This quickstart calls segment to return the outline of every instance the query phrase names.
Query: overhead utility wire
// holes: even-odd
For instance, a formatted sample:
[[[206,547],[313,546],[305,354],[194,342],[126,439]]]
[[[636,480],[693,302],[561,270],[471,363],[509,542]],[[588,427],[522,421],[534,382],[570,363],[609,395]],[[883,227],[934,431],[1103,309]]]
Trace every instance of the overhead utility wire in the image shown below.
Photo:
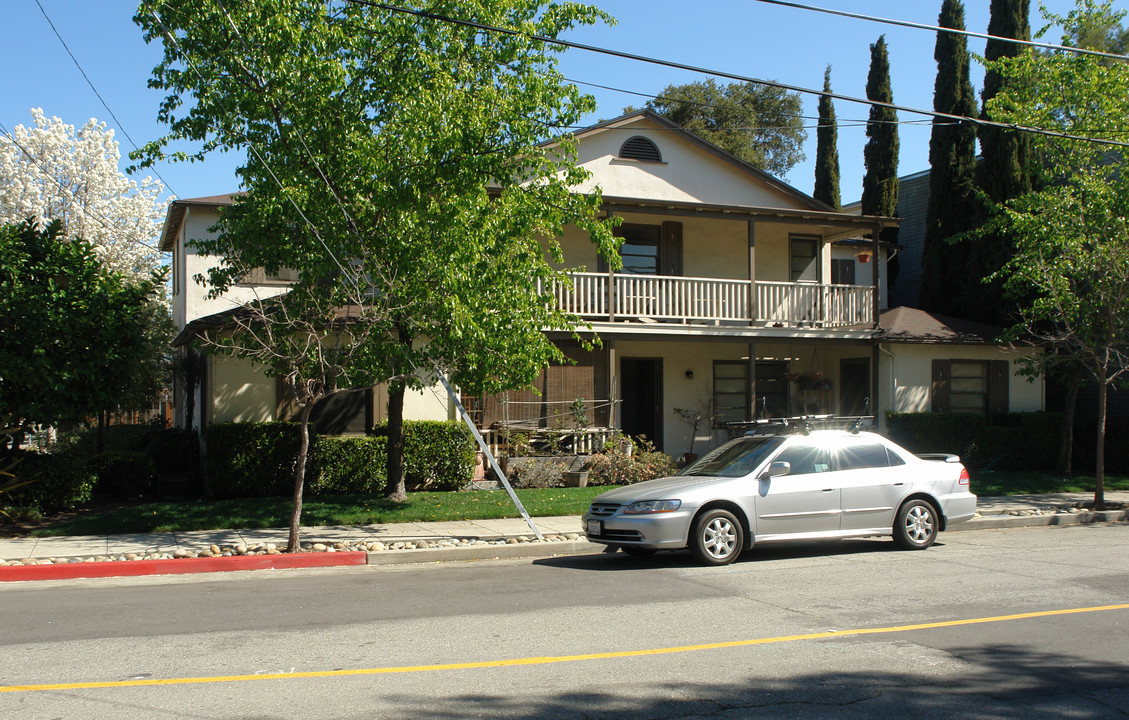
[[[524,37],[541,42],[576,49],[697,73],[780,88],[785,90],[898,111],[963,122],[969,122],[982,127],[996,127],[1064,139],[1121,147],[1129,147],[1127,142],[1080,136],[1042,128],[992,121],[974,117],[963,116],[866,99],[751,77],[725,71],[713,70],[679,62],[659,59],[612,49],[527,33],[468,20],[463,20],[428,12],[379,3],[372,0],[346,0],[353,3],[433,20],[461,25],[485,31]]]
[[[782,0],[752,0],[752,1],[852,18],[934,32],[943,32],[982,39],[1002,41],[1026,46],[1043,48],[1120,60],[1129,62],[1129,56],[1058,44],[1004,37],[945,27],[892,19],[818,7]]]
[[[40,0],[35,0],[45,19],[81,74],[123,134],[135,149],[140,149],[95,86],[48,15]],[[153,171],[173,196],[177,194],[169,184],[154,167]]]

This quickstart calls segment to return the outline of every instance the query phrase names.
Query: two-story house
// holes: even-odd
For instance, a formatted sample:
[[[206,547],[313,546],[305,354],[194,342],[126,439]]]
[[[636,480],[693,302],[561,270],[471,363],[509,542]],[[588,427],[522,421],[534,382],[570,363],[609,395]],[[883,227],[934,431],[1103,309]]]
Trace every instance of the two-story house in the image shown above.
[[[910,308],[887,309],[885,265],[892,248],[867,239],[898,220],[838,212],[651,112],[640,111],[576,132],[580,164],[592,173],[588,184],[576,192],[602,189],[605,211],[620,218],[622,269],[610,270],[581,231],[571,230],[561,239],[570,281],[548,289],[564,307],[580,318],[579,333],[600,343],[588,350],[564,332],[555,338],[572,363],[545,369],[534,389],[466,400],[481,427],[513,432],[573,426],[577,398],[582,398],[589,425],[649,437],[660,448],[676,456],[691,449],[693,424],[683,418],[701,415],[694,443],[699,452],[727,437],[727,422],[811,413],[874,414],[950,409],[977,412],[1043,409],[1042,385],[1014,376],[1017,351],[993,343],[993,330],[934,317]],[[213,259],[195,256],[185,241],[204,236],[228,196],[173,202],[164,229],[161,247],[174,253],[174,310],[184,353],[191,347],[193,328],[239,303],[239,295],[209,301],[191,279]],[[197,385],[194,423],[224,420],[264,420],[283,417],[282,390],[249,365],[232,359],[210,359]],[[383,414],[380,388],[356,393],[333,412],[355,430]],[[416,394],[405,410],[409,417],[452,417],[452,408],[433,392]],[[284,292],[287,278],[249,278],[247,293]],[[187,399],[179,388],[178,410]]]

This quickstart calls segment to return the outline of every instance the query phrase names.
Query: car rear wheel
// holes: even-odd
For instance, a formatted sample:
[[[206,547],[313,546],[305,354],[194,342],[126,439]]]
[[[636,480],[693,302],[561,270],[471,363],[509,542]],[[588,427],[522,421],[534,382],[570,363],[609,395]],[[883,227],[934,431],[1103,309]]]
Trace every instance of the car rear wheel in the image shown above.
[[[700,562],[710,565],[724,565],[733,562],[739,555],[743,547],[743,529],[737,518],[727,510],[715,509],[705,513],[696,520],[693,528],[690,546],[693,553]]]
[[[917,550],[923,550],[932,545],[936,537],[938,528],[938,519],[934,507],[924,500],[916,499],[906,502],[900,509],[893,530],[893,536],[896,543],[904,549]]]

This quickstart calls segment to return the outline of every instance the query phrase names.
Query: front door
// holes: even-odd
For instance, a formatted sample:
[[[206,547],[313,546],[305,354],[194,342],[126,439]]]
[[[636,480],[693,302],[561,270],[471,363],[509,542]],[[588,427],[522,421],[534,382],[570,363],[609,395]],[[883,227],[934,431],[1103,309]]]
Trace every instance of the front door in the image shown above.
[[[867,402],[870,396],[870,383],[871,379],[870,362],[868,358],[854,358],[840,360],[840,407],[839,414],[845,416],[857,416],[867,414],[874,414],[873,408],[867,408]]]
[[[620,371],[620,383],[622,401],[621,412],[621,428],[624,434],[633,437],[644,435],[659,450],[663,450],[662,395],[662,360],[658,358],[625,358],[621,358]]]

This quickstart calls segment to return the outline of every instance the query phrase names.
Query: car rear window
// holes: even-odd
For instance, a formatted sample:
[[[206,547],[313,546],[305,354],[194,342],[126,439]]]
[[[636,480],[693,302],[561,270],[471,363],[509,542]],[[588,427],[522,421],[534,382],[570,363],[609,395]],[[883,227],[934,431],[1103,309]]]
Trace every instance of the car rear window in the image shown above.
[[[904,464],[903,460],[887,450],[882,444],[872,443],[874,444],[857,444],[840,448],[838,454],[839,470],[849,470],[884,467]]]

